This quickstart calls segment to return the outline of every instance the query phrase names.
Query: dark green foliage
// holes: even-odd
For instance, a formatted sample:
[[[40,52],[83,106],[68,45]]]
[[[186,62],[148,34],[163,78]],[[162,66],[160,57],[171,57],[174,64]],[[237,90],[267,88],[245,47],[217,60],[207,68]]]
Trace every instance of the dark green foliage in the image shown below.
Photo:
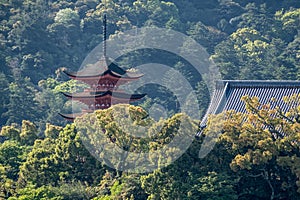
[[[55,186],[61,182],[68,182],[75,180],[91,184],[92,183],[98,182],[103,170],[101,164],[94,159],[84,147],[73,125],[67,125],[54,139],[51,135],[57,134],[57,127],[51,130],[46,130],[47,135],[52,137],[48,137],[42,140],[36,140],[32,150],[23,164],[20,171],[21,176],[19,181],[24,182],[33,182],[36,186],[51,185]],[[48,126],[49,129],[52,127]]]
[[[4,73],[0,73],[0,101],[2,105],[0,108],[0,126],[3,126],[6,122],[8,118],[8,116],[3,116],[3,113],[7,112],[7,108],[5,107],[9,102],[8,93],[9,95],[9,83]]]
[[[36,120],[41,114],[41,110],[37,109],[38,104],[35,98],[37,91],[34,85],[30,80],[29,78],[18,78],[15,82],[11,82],[9,85],[8,90],[9,91],[8,95],[9,101],[4,107],[7,111],[3,114],[3,116],[8,118],[7,120],[7,124],[16,123],[21,123],[22,120],[32,120],[32,119]]]

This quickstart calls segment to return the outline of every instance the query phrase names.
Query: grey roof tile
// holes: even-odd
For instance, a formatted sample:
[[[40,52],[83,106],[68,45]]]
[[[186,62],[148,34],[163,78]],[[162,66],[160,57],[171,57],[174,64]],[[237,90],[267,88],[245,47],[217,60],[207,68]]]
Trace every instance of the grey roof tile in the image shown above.
[[[224,111],[233,110],[244,113],[246,112],[245,103],[241,99],[242,97],[247,95],[251,97],[258,97],[261,104],[266,104],[270,102],[272,98],[276,98],[277,101],[271,104],[271,108],[280,107],[284,112],[288,111],[289,107],[283,100],[283,97],[292,95],[300,93],[300,81],[287,81],[269,80],[265,81],[251,80],[222,80],[217,82],[215,91],[212,97],[212,99],[207,111],[200,124],[200,129],[203,129],[206,125],[208,118],[209,114],[216,114],[220,113]],[[198,136],[201,134],[201,130],[195,135]]]

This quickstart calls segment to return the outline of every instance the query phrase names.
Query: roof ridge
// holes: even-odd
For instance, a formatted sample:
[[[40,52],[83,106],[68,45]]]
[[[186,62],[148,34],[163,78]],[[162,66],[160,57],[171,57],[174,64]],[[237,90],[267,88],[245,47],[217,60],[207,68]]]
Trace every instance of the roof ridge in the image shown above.
[[[286,87],[290,86],[295,87],[300,87],[300,81],[296,80],[218,80],[217,82],[217,86],[221,87],[226,85],[226,83],[228,83],[230,87]]]

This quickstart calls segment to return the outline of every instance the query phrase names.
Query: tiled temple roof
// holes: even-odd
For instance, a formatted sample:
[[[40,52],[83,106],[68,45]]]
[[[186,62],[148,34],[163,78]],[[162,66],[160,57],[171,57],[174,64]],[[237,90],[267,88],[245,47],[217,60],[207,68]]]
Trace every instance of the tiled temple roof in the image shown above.
[[[215,91],[208,109],[200,124],[200,129],[203,129],[206,125],[208,118],[209,114],[218,114],[224,111],[233,110],[244,113],[246,112],[245,103],[241,99],[242,97],[247,95],[251,97],[258,97],[261,104],[267,104],[274,97],[277,101],[272,104],[270,108],[280,107],[285,113],[289,109],[288,105],[283,101],[283,97],[292,95],[300,93],[300,81],[284,81],[272,80],[268,81],[248,80],[220,80],[222,81],[217,81]],[[201,130],[198,134],[197,135],[201,134]]]

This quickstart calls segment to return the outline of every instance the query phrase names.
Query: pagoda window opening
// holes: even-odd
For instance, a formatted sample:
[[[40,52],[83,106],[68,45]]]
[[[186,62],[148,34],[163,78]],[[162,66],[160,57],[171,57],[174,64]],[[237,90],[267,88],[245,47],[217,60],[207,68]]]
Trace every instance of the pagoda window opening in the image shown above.
[[[106,99],[105,101],[106,107],[110,107],[110,103],[109,99]]]
[[[114,84],[112,83],[110,83],[109,87],[112,88],[114,87]]]

